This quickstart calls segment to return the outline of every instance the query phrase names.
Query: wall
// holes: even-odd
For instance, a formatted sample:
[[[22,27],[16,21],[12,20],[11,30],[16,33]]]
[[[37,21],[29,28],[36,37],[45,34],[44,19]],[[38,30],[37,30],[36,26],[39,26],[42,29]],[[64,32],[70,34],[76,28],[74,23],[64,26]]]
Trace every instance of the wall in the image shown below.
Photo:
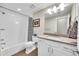
[[[40,11],[36,13],[33,14],[33,19],[41,18],[40,19],[40,27],[34,27],[34,29],[33,33],[40,35],[42,35],[44,32],[44,27],[45,19],[44,21],[45,16],[44,13],[45,15],[45,10],[41,10],[43,11]]]

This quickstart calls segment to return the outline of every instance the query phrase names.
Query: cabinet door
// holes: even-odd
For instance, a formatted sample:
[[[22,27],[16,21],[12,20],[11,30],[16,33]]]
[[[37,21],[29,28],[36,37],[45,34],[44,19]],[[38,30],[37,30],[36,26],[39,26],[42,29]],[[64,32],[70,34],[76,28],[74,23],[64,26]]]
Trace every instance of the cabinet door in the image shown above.
[[[69,52],[66,52],[61,49],[53,47],[52,46],[52,50],[51,53],[52,51],[51,56],[68,56],[69,54]]]
[[[51,43],[51,41],[44,40],[42,39],[38,42],[38,54],[39,56],[74,56],[75,55],[74,52],[72,51],[73,49],[72,49],[72,46],[68,46],[63,44],[55,43],[55,42],[53,42]],[[65,48],[65,47],[67,47]],[[59,45],[58,44],[59,44]],[[71,49],[70,48],[71,48]],[[72,50],[71,49],[72,49]]]
[[[56,56],[60,56],[61,55],[61,56],[73,56],[73,55],[76,55],[74,54],[74,51],[77,51],[77,49],[76,46],[68,45],[67,44],[59,43],[60,42],[48,41],[48,40],[44,40],[46,44],[46,43],[51,46],[51,51],[52,53],[51,53],[51,55],[56,55]],[[52,52],[53,51],[53,52]]]
[[[60,53],[62,52],[55,48],[52,48],[53,52],[52,52],[51,56],[63,56],[65,54]]]
[[[39,42],[38,43],[38,56],[49,56],[49,49],[50,49],[48,45],[42,40]]]
[[[51,45],[51,51],[49,52],[53,52],[49,55],[54,56],[73,56],[73,54],[74,56],[73,51],[65,49],[58,48],[56,47],[52,47]]]

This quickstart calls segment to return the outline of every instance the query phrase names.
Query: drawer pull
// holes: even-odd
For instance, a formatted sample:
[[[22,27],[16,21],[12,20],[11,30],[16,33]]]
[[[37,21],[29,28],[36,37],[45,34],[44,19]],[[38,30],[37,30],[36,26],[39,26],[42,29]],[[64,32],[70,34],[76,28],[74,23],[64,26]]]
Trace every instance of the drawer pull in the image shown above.
[[[50,52],[49,49],[50,51],[50,47],[48,47],[48,52]]]
[[[52,49],[52,54],[53,52],[53,47]]]

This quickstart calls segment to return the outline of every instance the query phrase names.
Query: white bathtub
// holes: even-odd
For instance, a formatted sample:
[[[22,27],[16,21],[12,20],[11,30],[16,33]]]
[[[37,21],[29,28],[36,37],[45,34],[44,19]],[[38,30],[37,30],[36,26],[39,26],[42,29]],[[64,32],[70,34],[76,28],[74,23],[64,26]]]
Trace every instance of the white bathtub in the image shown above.
[[[9,56],[13,55],[22,50],[25,49],[25,42],[22,43],[16,44],[15,44],[12,46],[5,48],[1,51],[1,56]]]

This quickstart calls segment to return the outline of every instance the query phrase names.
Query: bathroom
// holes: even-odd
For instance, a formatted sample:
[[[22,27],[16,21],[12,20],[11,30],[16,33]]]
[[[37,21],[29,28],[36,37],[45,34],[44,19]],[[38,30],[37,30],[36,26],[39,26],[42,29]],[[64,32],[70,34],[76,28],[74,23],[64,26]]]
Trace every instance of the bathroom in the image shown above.
[[[79,54],[78,50],[79,50],[78,34],[79,34],[78,30],[78,26],[79,10],[79,4],[75,3],[0,3],[0,56],[64,56],[62,55],[67,56],[78,56]]]

